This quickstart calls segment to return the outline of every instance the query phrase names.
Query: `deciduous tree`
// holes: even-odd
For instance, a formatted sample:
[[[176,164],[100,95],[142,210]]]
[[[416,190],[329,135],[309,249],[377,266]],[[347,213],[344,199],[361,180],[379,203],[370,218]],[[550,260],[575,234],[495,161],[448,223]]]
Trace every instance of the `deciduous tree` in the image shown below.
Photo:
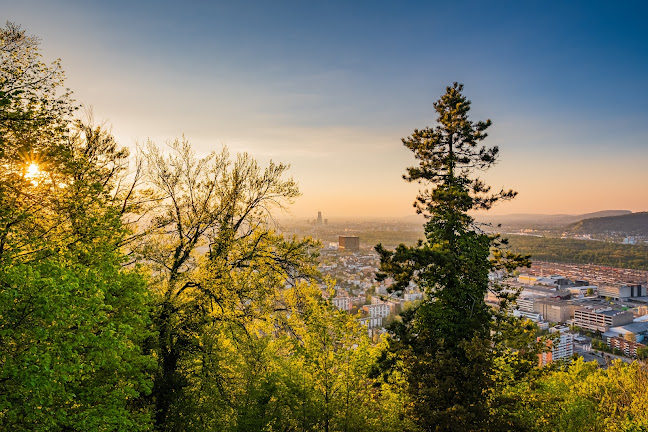
[[[151,361],[141,351],[141,343],[148,331],[148,298],[144,280],[138,272],[122,270],[123,256],[116,247],[126,232],[110,194],[125,154],[110,139],[98,140],[78,128],[78,133],[69,132],[73,125],[69,114],[74,111],[67,94],[55,91],[63,83],[58,63],[48,67],[39,61],[37,39],[27,36],[16,26],[9,24],[0,33],[0,51],[3,57],[0,72],[1,104],[0,145],[0,347],[0,430],[146,430],[151,425],[146,408],[135,403],[139,395],[149,392],[151,385]]]
[[[201,364],[214,365],[213,359],[206,357],[214,337],[230,324],[246,331],[254,331],[248,326],[256,321],[275,320],[275,313],[283,309],[281,290],[302,278],[312,276],[314,265],[311,242],[286,239],[273,232],[271,211],[282,207],[298,194],[297,184],[290,178],[284,178],[287,165],[271,163],[263,169],[247,154],[238,155],[232,162],[226,149],[200,159],[196,158],[188,142],[177,140],[171,144],[167,155],[151,143],[148,147],[146,165],[148,187],[158,199],[149,216],[149,224],[144,229],[143,241],[134,247],[133,254],[149,267],[154,277],[152,288],[156,297],[155,327],[158,337],[153,347],[160,360],[153,393],[158,430],[182,428],[185,418],[179,410],[190,402],[185,399],[191,395],[202,397],[191,388],[192,374],[219,374],[218,370],[205,371]],[[228,323],[224,328],[218,323]]]

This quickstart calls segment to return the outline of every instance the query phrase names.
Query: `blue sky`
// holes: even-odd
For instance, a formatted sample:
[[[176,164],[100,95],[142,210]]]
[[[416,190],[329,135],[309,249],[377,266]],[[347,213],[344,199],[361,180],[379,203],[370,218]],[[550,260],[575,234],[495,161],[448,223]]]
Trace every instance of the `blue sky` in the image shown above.
[[[416,188],[400,179],[404,169],[415,161],[399,141],[414,129],[434,124],[433,103],[452,81],[465,83],[465,93],[473,102],[472,118],[494,121],[487,144],[501,146],[501,162],[484,176],[494,187],[509,186],[521,192],[516,201],[497,207],[496,212],[576,213],[606,209],[648,210],[648,141],[645,129],[648,118],[648,26],[644,25],[648,7],[639,2],[483,2],[305,2],[163,2],[18,1],[0,0],[1,17],[19,23],[30,33],[41,37],[45,59],[61,58],[76,100],[94,109],[95,118],[106,121],[122,144],[127,145],[150,138],[160,143],[183,134],[203,153],[227,144],[232,151],[248,151],[263,161],[271,159],[290,163],[292,173],[304,193],[291,209],[294,216],[314,217],[319,209],[330,217],[357,216],[399,216],[411,214]]]

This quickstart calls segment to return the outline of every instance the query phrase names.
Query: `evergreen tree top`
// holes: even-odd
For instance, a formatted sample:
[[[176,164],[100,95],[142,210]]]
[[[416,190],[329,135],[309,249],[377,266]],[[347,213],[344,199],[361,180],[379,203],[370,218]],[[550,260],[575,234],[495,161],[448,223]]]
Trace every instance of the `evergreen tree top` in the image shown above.
[[[488,147],[479,144],[489,135],[485,132],[492,124],[491,120],[473,122],[467,117],[472,103],[462,94],[463,85],[456,82],[446,88],[446,92],[433,104],[438,115],[436,126],[417,129],[407,138],[402,139],[403,144],[412,151],[419,162],[418,166],[409,167],[403,177],[406,181],[434,185],[433,189],[422,191],[415,204],[419,213],[433,213],[430,206],[435,206],[444,200],[442,194],[434,194],[435,189],[447,190],[455,187],[467,188],[468,196],[463,206],[463,211],[474,209],[489,209],[496,201],[511,199],[517,194],[511,190],[489,195],[490,187],[486,186],[478,177],[471,178],[471,174],[476,170],[486,170],[496,163],[499,152],[498,146]]]

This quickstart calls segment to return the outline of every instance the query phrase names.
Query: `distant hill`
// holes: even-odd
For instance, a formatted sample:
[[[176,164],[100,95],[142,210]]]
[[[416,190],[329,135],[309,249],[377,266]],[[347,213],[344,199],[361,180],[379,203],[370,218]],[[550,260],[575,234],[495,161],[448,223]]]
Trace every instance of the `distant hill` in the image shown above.
[[[648,212],[639,212],[635,213],[613,216],[588,218],[574,223],[568,226],[567,230],[575,233],[592,234],[621,233],[625,235],[636,236],[648,236]]]
[[[596,212],[577,215],[563,214],[521,214],[499,215],[478,214],[476,217],[477,221],[484,223],[496,224],[500,224],[504,227],[519,229],[560,229],[585,219],[597,218],[632,214],[632,212],[627,210],[604,210]]]

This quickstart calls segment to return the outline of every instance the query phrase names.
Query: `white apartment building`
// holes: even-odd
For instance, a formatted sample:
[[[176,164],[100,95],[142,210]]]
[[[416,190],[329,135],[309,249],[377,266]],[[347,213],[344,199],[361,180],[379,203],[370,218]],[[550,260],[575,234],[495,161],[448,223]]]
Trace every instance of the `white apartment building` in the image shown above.
[[[513,316],[518,317],[524,317],[536,322],[543,320],[543,318],[542,314],[534,312],[529,312],[525,310],[518,309],[514,309],[516,310],[513,310]]]
[[[367,318],[362,318],[358,319],[358,322],[362,325],[367,326],[369,329],[378,327],[382,326],[383,318],[381,317],[365,317]]]
[[[540,366],[544,366],[547,364],[560,359],[569,359],[573,355],[574,349],[574,335],[571,333],[561,333],[559,339],[555,342],[551,343],[551,351],[539,354],[539,362]]]
[[[390,309],[389,305],[383,303],[379,304],[364,305],[362,309],[368,313],[369,317],[378,317],[383,318],[388,317],[390,313]]]
[[[348,297],[336,297],[332,299],[332,301],[333,305],[338,309],[347,311],[351,310],[352,304],[351,299]]]
[[[516,299],[516,303],[518,307],[519,310],[527,312],[534,312],[534,303],[535,299],[534,298],[524,297],[520,297]]]
[[[406,293],[403,295],[403,299],[406,301],[412,301],[421,300],[423,297],[423,293],[421,292],[409,292],[411,293]]]

